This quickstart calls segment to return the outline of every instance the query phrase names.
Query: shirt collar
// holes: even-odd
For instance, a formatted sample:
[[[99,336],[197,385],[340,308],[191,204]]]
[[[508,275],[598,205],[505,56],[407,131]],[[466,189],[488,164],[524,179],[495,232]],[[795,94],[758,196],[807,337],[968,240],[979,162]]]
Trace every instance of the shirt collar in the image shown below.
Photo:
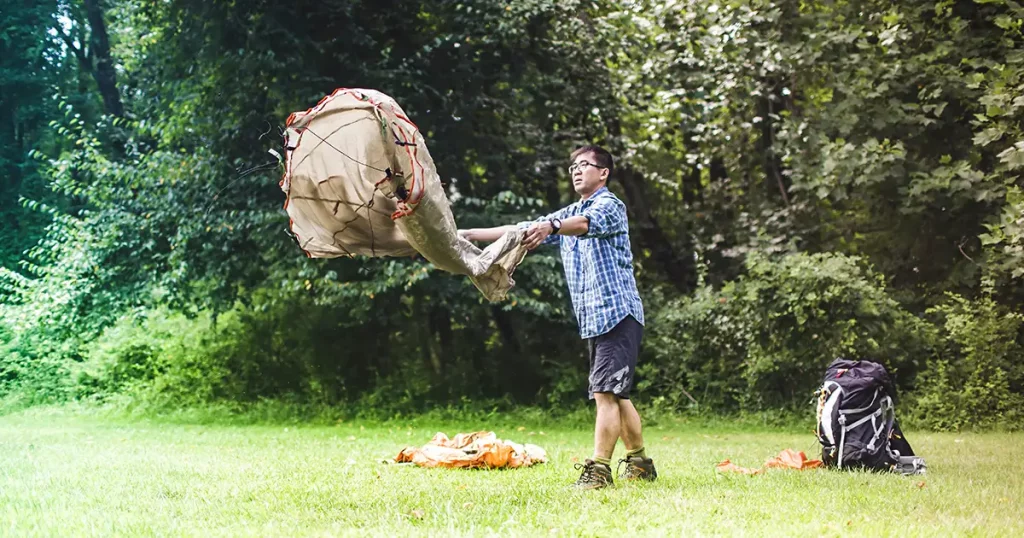
[[[602,196],[610,192],[606,186],[602,186],[601,188],[596,191],[593,195],[586,200],[580,200],[578,203],[581,205],[586,205],[592,203],[600,196]]]

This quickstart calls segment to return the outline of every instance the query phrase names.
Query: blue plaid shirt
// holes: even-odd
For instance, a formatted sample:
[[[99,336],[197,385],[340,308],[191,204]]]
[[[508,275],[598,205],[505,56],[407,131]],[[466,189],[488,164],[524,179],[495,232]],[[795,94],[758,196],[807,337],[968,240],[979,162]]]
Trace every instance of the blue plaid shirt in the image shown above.
[[[555,218],[562,220],[575,216],[586,216],[590,222],[588,232],[581,236],[549,235],[542,244],[559,244],[568,287],[582,338],[591,338],[607,333],[628,315],[632,315],[639,323],[644,324],[643,308],[634,277],[626,211],[625,205],[604,186],[586,200],[577,202],[532,222],[519,223],[522,229],[535,222],[542,222]]]

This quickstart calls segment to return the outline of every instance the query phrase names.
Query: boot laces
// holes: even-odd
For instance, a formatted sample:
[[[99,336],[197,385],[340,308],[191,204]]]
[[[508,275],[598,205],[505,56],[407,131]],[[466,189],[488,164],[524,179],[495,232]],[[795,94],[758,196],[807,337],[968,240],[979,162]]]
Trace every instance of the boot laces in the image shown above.
[[[622,476],[621,469],[622,464],[626,464],[626,472],[632,474],[635,466],[632,463],[628,457],[627,458],[623,458],[618,461],[616,469],[616,475]]]
[[[594,478],[594,469],[596,466],[596,462],[592,462],[588,463],[578,463],[573,466],[577,470],[582,470],[582,473],[578,481],[579,482],[591,482]]]

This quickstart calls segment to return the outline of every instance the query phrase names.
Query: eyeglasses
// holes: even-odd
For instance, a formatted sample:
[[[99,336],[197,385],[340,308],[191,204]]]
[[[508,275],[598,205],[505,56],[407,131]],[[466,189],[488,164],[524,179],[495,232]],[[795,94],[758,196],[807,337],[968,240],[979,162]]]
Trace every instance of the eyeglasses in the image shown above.
[[[601,169],[607,169],[607,167],[600,166],[590,162],[586,161],[580,161],[569,166],[568,169],[570,176],[574,174],[577,169],[584,170],[590,166]]]

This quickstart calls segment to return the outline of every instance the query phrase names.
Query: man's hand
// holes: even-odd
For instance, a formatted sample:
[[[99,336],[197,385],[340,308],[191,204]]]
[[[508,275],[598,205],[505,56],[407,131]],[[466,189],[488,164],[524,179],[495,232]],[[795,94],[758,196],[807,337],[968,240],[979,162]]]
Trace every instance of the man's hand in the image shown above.
[[[550,235],[553,230],[552,224],[546,221],[532,224],[525,234],[523,242],[524,245],[527,249],[532,250],[536,248]]]
[[[473,235],[474,230],[470,229],[461,229],[457,231],[458,236],[463,238],[469,241],[475,241],[474,234]]]

